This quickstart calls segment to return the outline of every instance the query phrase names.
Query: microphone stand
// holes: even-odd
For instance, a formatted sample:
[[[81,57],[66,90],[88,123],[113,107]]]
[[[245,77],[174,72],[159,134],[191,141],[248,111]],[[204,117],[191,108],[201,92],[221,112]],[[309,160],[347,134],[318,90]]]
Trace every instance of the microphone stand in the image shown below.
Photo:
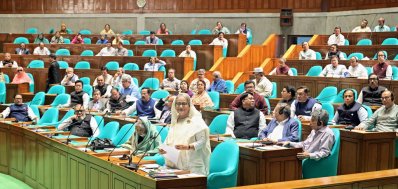
[[[65,144],[68,145],[69,145],[70,139],[69,139],[71,134],[71,130],[67,137]],[[82,111],[81,110],[83,106],[82,104],[80,108],[78,111]]]
[[[103,121],[104,120],[104,116],[102,116],[102,118],[98,124],[96,125],[98,125],[94,132],[93,131],[93,135],[94,135],[96,131],[97,131],[100,126],[100,125]],[[91,140],[88,140],[87,144],[86,144],[84,152],[87,152],[87,148]]]
[[[117,147],[117,146],[116,144],[114,148],[113,148],[108,156],[107,160],[110,161],[110,157],[111,155]],[[127,134],[128,132],[129,134],[129,132],[133,127],[132,125],[128,130],[123,136],[120,140],[121,142]],[[127,116],[126,116],[124,120],[125,122],[125,120]]]
[[[160,134],[164,128],[166,126],[163,126],[159,132],[157,134],[152,140],[150,144],[146,149],[144,153],[141,157],[137,163],[132,163],[132,153],[130,156],[128,164],[123,164],[121,165],[129,169],[133,169],[136,173],[139,167],[139,164],[141,161],[145,156],[145,155],[149,150],[150,146],[152,146],[152,145],[156,139]]]

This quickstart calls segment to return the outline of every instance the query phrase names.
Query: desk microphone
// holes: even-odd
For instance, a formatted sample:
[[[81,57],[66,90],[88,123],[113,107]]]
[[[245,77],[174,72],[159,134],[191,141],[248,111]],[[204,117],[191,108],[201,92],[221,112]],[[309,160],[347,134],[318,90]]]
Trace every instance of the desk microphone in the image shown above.
[[[137,172],[139,165],[139,164],[141,161],[145,156],[145,155],[149,150],[150,146],[152,146],[152,145],[156,139],[160,134],[164,128],[164,126],[163,126],[156,136],[153,138],[152,139],[152,140],[149,146],[148,146],[143,154],[137,163],[132,163],[132,155],[130,155],[129,163],[128,164],[124,164],[123,166],[129,169],[133,169],[136,173]]]
[[[354,129],[355,127],[351,125],[349,125],[345,127],[345,129],[350,131]]]
[[[133,124],[123,136],[120,140],[121,142],[124,138],[129,132],[133,127]],[[117,147],[117,145],[115,145],[115,146],[111,151],[108,156],[108,161],[110,161],[110,157],[113,152]]]
[[[65,144],[68,145],[69,145],[70,139],[69,139],[72,132],[70,130],[70,132],[67,137]],[[78,111],[82,111],[81,110],[83,106],[82,104]],[[69,126],[68,125],[68,127],[69,127]]]
[[[99,128],[101,123],[103,122],[104,118],[104,116],[102,116],[102,118],[98,124],[96,125],[98,125],[94,132],[93,131],[93,136],[91,137],[93,137],[95,133],[98,129]],[[87,152],[87,148],[91,140],[88,140],[87,144],[86,144],[84,152]]]

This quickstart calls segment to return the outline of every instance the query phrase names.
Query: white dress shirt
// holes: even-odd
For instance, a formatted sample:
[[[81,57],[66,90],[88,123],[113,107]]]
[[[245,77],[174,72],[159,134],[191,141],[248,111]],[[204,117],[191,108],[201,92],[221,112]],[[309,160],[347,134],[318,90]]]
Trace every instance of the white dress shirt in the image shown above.
[[[283,138],[283,133],[284,125],[288,119],[286,119],[281,122],[277,122],[278,124],[274,129],[272,132],[272,133],[269,134],[267,138],[272,139],[270,140],[278,141]]]
[[[323,70],[320,74],[319,77],[343,77],[343,75],[347,70],[345,66],[343,65],[337,65],[337,67],[333,67],[332,64],[328,64]]]
[[[360,27],[362,26],[358,26],[356,27],[351,31],[354,32],[371,32],[371,31],[370,27],[366,26],[368,27],[362,28]]]
[[[95,56],[114,56],[115,54],[115,49],[113,47],[107,48],[109,47],[105,47],[101,49],[101,51]]]
[[[160,61],[157,63],[152,64],[152,63],[149,62],[144,65],[144,71],[158,71],[161,66],[165,66],[166,64],[166,62],[162,60],[158,60]]]
[[[18,68],[18,65],[16,61],[13,61],[12,66],[12,68]],[[0,61],[0,68],[3,68],[4,66],[3,61]]]
[[[221,40],[219,38],[215,38],[210,44],[211,45],[219,45],[224,47],[222,48],[227,48],[228,46],[228,40],[224,38]]]
[[[315,51],[311,50],[313,49],[309,49],[306,51],[300,51],[299,56],[299,60],[316,60],[316,55]]]
[[[351,77],[356,77],[362,79],[367,79],[368,77],[367,69],[361,64],[359,62],[358,65],[355,67],[349,66],[348,71]]]
[[[190,50],[188,54],[187,51],[188,50],[185,50],[180,53],[179,57],[191,57],[195,59],[197,58],[197,56],[195,52],[191,50],[191,52]]]
[[[332,34],[329,38],[327,43],[328,43],[329,46],[333,44],[337,44],[339,46],[344,46],[345,42],[345,39],[343,35],[341,34],[340,33],[337,37],[335,34]]]
[[[40,47],[36,47],[34,50],[33,55],[50,55],[50,52],[47,47],[44,47],[42,50]]]
[[[264,76],[263,76],[258,83],[257,83],[256,79],[252,80],[255,82],[255,89],[261,96],[268,97],[272,95],[273,86],[271,82]]]
[[[28,106],[28,117],[32,120],[37,119],[35,118],[39,119],[34,113],[32,109]],[[7,118],[11,112],[10,111],[10,107],[8,107],[1,113],[3,118]]]

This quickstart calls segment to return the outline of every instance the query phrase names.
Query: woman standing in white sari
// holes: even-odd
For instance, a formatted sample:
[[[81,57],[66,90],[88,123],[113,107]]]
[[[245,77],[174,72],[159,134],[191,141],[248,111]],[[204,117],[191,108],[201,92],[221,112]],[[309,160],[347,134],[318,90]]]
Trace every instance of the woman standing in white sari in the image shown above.
[[[170,129],[167,137],[164,143],[169,146],[173,146],[180,151],[177,164],[172,163],[166,159],[166,166],[177,168],[183,170],[188,170],[192,173],[208,175],[209,171],[209,163],[211,151],[209,137],[209,131],[208,127],[202,118],[202,115],[195,108],[192,104],[189,95],[182,93],[177,96],[172,105],[172,109],[171,111],[172,115]],[[168,153],[160,148],[159,153],[163,154]]]

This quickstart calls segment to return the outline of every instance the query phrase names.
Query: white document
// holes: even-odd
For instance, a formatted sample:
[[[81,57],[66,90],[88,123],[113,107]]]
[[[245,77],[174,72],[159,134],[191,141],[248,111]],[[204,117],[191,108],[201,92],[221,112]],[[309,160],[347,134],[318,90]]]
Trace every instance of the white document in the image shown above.
[[[173,146],[169,146],[165,144],[161,144],[159,147],[159,148],[164,150],[165,152],[166,150],[166,154],[162,154],[164,157],[165,158],[172,162],[176,165],[177,165],[178,160],[180,151],[178,150]]]

